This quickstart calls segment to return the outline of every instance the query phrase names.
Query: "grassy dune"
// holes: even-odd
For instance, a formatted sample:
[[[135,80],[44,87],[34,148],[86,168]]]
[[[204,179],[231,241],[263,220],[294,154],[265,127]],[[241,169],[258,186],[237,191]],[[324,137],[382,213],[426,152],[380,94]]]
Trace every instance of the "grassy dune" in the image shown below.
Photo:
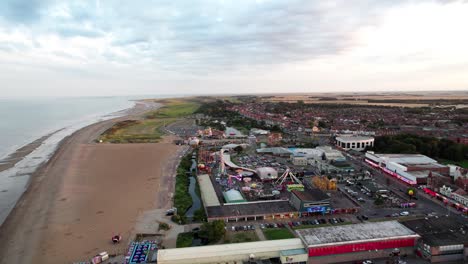
[[[169,99],[161,101],[163,107],[153,111],[149,112],[145,115],[143,120],[126,120],[118,123],[104,132],[100,137],[99,140],[103,142],[116,143],[155,143],[160,140],[163,133],[161,128],[179,119],[189,115],[198,109],[199,103],[182,99]]]

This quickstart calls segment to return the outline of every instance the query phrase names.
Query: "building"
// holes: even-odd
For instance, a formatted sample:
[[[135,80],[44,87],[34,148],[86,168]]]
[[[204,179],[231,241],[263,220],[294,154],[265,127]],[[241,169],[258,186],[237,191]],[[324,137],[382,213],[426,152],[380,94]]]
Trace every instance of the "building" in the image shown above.
[[[468,261],[468,225],[453,217],[442,216],[437,218],[433,217],[413,220],[403,222],[403,224],[421,236],[421,238],[418,242],[416,247],[418,255],[419,255],[433,263],[445,263],[451,261]]]
[[[246,200],[241,193],[237,190],[232,189],[222,193],[226,203],[241,203],[246,202]]]
[[[369,151],[365,153],[365,161],[371,165],[380,168],[385,172],[403,181],[408,184],[415,185],[426,185],[428,182],[428,177],[431,173],[436,176],[438,173],[442,177],[444,176],[449,177],[449,167],[438,163],[437,161],[420,154],[379,154]]]
[[[358,136],[338,136],[340,137],[336,137],[336,145],[341,148],[345,150],[351,150],[362,151],[366,149],[366,147],[373,147],[374,143],[374,138],[372,137]]]
[[[306,263],[307,259],[307,254],[300,239],[296,238],[288,239],[274,240],[251,242],[227,244],[184,248],[162,249],[158,250],[157,263],[162,264],[195,264],[224,263],[241,264],[246,262],[253,263],[262,263],[262,260],[277,260],[273,263]]]
[[[329,162],[334,161],[339,161],[346,160],[342,153],[340,151],[336,150],[329,146],[318,146],[320,147],[316,147],[316,149],[318,152],[319,156],[321,159],[329,161]]]
[[[282,139],[282,134],[280,133],[274,132],[276,133],[270,133],[268,136],[268,144],[271,145],[276,145],[280,143],[283,138]]]
[[[449,186],[445,186],[444,184],[444,186],[440,188],[439,192],[443,195],[466,207],[468,207],[468,196],[466,192],[462,189],[458,189],[455,191],[451,188]]]
[[[262,154],[269,154],[282,157],[290,157],[290,156],[292,152],[288,149],[283,147],[274,147],[270,148],[261,148],[256,150],[257,153]]]
[[[293,157],[292,160],[293,165],[298,166],[307,166],[308,162],[308,159],[305,157]]]
[[[236,203],[213,206],[206,206],[205,209],[208,221],[221,220],[228,222],[254,221],[259,220],[284,219],[300,217],[298,211],[286,200],[275,200],[271,201],[262,201],[242,203]]]
[[[318,214],[324,214],[330,211],[330,197],[319,189],[305,189],[304,191],[292,190],[291,192],[290,203],[296,210],[300,212],[301,216],[304,216]]]
[[[307,229],[296,230],[296,232],[307,247],[309,258],[308,263],[314,264],[348,262],[365,259],[382,258],[388,258],[390,254],[394,253],[396,247],[401,254],[412,254],[417,240],[420,236],[410,229],[396,221],[385,221],[383,222],[370,222],[348,225],[339,225]]]
[[[278,174],[277,170],[271,167],[261,167],[256,169],[256,173],[262,181],[269,180],[273,180],[278,178]]]

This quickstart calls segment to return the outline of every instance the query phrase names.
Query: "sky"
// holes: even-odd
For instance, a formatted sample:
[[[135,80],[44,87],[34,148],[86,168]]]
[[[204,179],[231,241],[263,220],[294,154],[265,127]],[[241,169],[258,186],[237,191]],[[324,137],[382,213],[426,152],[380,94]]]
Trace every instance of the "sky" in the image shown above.
[[[47,0],[1,0],[0,6],[0,96],[83,96],[157,94],[210,94],[348,92],[447,90],[468,90],[468,1],[437,0],[330,0],[324,1],[302,0],[157,0],[85,1]]]

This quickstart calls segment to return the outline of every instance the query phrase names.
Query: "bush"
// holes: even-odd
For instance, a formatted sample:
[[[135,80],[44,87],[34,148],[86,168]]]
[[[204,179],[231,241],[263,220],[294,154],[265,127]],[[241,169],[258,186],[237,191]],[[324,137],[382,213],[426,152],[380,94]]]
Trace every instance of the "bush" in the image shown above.
[[[176,247],[179,248],[188,247],[192,246],[192,244],[194,236],[193,232],[185,232],[187,233],[182,233],[178,234],[176,243]]]
[[[159,223],[159,230],[169,230],[170,228],[170,226],[166,223]]]

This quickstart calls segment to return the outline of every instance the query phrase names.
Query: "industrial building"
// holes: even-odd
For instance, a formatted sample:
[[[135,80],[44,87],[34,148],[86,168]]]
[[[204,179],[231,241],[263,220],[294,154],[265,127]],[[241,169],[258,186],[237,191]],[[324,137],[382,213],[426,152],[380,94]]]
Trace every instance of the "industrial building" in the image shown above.
[[[410,229],[396,221],[387,221],[383,222],[370,222],[348,225],[344,225],[305,229],[296,230],[296,232],[307,247],[309,258],[308,263],[315,263],[319,264],[326,263],[335,263],[377,258],[384,258],[395,252],[396,248],[400,254],[412,254],[417,240],[420,236]]]
[[[385,172],[411,185],[424,185],[428,183],[428,178],[429,174],[438,175],[441,177],[449,175],[449,167],[438,163],[438,162],[424,155],[418,154],[377,154],[369,151],[365,153],[365,161],[371,165],[380,168]]]
[[[286,239],[241,243],[205,246],[188,248],[161,249],[158,251],[157,262],[160,264],[198,264],[221,263],[231,263],[235,264],[250,263],[298,263],[307,263],[307,254],[300,239],[296,238]],[[272,262],[268,262],[271,258]]]
[[[341,148],[345,150],[351,150],[362,151],[366,149],[366,147],[373,147],[374,143],[374,138],[372,137],[358,136],[338,136],[340,137],[336,137],[336,145]]]
[[[319,189],[305,189],[304,191],[292,190],[290,200],[291,205],[299,211],[301,215],[316,214],[324,214],[330,211],[330,200],[331,200],[329,196]]]
[[[418,255],[434,263],[444,263],[452,261],[468,261],[468,224],[453,217],[440,216],[442,217],[435,217],[406,221],[402,223],[415,232],[417,232],[421,237],[417,244],[417,251]]]

